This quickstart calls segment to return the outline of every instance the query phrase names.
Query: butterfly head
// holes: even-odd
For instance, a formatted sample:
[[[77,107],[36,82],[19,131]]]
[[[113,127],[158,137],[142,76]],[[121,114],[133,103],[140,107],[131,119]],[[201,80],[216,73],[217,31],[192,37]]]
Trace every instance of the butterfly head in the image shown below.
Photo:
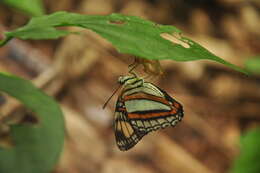
[[[132,84],[133,83],[138,80],[139,80],[141,79],[135,76],[120,76],[118,79],[118,83],[122,85]]]

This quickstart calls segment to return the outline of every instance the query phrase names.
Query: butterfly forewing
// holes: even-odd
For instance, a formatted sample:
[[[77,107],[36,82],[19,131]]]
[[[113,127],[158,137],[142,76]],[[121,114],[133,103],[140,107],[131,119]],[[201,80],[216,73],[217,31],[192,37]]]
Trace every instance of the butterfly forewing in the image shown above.
[[[153,131],[162,128],[169,126],[174,126],[181,120],[183,116],[183,112],[182,107],[177,101],[172,98],[164,91],[152,84],[147,82],[145,82],[138,90],[137,92],[132,92],[128,90],[129,95],[125,95],[123,98],[126,108],[128,117],[133,127],[137,128],[141,130],[145,130],[147,132]]]

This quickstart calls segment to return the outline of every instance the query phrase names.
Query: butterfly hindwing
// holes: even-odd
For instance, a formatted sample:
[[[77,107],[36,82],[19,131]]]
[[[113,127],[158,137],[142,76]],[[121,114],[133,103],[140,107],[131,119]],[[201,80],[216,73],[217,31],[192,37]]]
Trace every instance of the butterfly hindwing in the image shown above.
[[[123,103],[120,98],[119,98],[116,105],[115,116],[115,120],[114,124],[116,143],[120,150],[125,151],[131,148],[139,142],[146,133],[145,131],[140,131],[132,126],[128,118],[127,117],[127,112]]]

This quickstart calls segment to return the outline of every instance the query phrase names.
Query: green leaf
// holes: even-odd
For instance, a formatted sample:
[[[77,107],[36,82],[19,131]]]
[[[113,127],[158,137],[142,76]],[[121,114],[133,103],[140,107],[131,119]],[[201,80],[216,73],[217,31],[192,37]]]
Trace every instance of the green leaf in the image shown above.
[[[248,71],[255,74],[260,74],[260,56],[256,56],[252,58],[247,60],[245,63],[245,66]]]
[[[34,86],[31,82],[9,74],[4,73],[0,73],[0,90],[14,97],[23,103],[28,108],[32,110],[37,116],[39,123],[34,125],[11,125],[11,137],[14,142],[14,147],[10,148],[0,148],[0,173],[49,173],[57,162],[63,148],[64,140],[64,122],[62,113],[59,107],[55,101]]]
[[[43,5],[41,0],[3,0],[3,4],[4,3],[12,7],[20,10],[30,15],[35,16],[40,16],[44,14],[44,10]]]
[[[60,26],[76,26],[89,29],[97,33],[112,43],[117,48],[119,52],[131,54],[141,58],[161,60],[165,59],[169,59],[177,61],[188,61],[206,59],[216,61],[240,72],[247,73],[244,69],[238,67],[216,56],[195,42],[181,35],[181,31],[173,26],[161,25],[133,16],[127,16],[119,14],[113,14],[106,16],[94,16],[63,12],[58,12],[53,14],[34,18],[26,25],[14,31],[5,33],[7,39],[0,42],[0,46],[5,44],[6,40],[10,39],[14,37],[22,39],[53,39],[67,34],[70,32],[65,32],[56,28]]]
[[[260,128],[256,128],[256,129],[250,131],[245,135],[242,138],[241,136],[241,140],[240,145],[241,143],[240,153],[239,157],[235,160],[234,164],[231,170],[232,173],[259,173],[260,171]]]

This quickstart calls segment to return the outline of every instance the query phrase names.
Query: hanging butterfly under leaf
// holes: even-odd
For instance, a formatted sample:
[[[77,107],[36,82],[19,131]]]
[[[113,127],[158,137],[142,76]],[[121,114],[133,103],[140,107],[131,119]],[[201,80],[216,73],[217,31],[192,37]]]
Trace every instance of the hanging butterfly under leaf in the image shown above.
[[[122,88],[116,104],[115,112],[114,119],[115,117],[114,123],[115,137],[117,145],[122,152],[128,150],[137,144],[147,133],[170,126],[174,126],[183,119],[183,110],[182,105],[170,96],[164,91],[150,82],[145,82],[143,78],[139,78],[133,73],[129,76],[123,76],[119,77],[118,81]],[[103,107],[104,108],[108,102],[108,100]],[[113,94],[109,99],[113,96]]]

